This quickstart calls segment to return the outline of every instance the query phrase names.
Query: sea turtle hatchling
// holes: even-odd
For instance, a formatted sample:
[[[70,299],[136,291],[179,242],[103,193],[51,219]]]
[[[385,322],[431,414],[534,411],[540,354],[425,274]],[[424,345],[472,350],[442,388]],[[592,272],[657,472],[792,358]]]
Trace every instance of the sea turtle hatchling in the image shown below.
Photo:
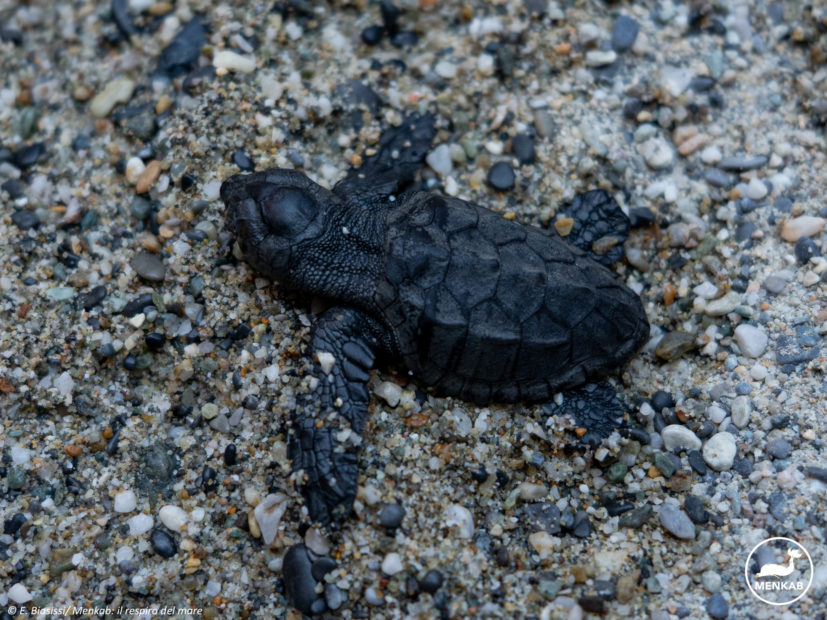
[[[244,259],[258,272],[287,287],[327,298],[335,303],[313,324],[307,362],[319,385],[313,392],[296,400],[288,449],[311,517],[324,525],[348,516],[357,490],[357,456],[369,401],[368,374],[378,360],[401,360],[422,385],[432,386],[438,393],[480,403],[549,400],[556,392],[576,387],[621,365],[646,341],[650,331],[640,298],[587,252],[563,241],[556,234],[509,220],[486,208],[433,192],[398,193],[414,180],[435,133],[432,115],[412,115],[382,135],[376,152],[328,191],[297,170],[275,169],[230,177],[220,187],[229,229],[234,233]],[[623,213],[605,192],[597,191],[577,197],[581,208],[601,202],[614,206],[613,216]],[[592,239],[601,222],[580,232],[579,240]],[[310,593],[298,607],[310,611],[315,597]]]

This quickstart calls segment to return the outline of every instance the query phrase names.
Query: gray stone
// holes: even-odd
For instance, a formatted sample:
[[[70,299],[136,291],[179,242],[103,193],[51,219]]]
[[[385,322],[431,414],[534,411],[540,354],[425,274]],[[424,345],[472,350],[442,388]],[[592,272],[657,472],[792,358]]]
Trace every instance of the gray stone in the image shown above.
[[[676,506],[667,503],[662,505],[659,516],[660,522],[663,528],[676,537],[685,540],[691,540],[695,538],[695,526],[686,514]]]

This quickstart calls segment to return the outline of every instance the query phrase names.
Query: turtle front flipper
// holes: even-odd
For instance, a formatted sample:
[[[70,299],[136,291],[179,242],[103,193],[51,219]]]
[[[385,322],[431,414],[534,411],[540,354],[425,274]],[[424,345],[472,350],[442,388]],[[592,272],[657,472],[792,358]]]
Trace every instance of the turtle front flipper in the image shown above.
[[[629,236],[630,228],[629,219],[615,200],[607,191],[597,189],[576,195],[572,202],[559,209],[557,218],[571,218],[571,228],[569,233],[562,238],[567,242],[583,250],[595,260],[605,265],[610,265],[621,259],[625,252],[623,244]]]
[[[434,117],[431,113],[423,115],[417,114],[407,115],[401,125],[385,130],[376,146],[376,154],[365,157],[358,168],[352,168],[342,180],[333,188],[333,192],[353,205],[360,206],[372,205],[404,190],[414,179],[416,173],[422,166],[436,132],[434,125]]]
[[[361,441],[369,399],[367,383],[381,340],[382,327],[371,317],[353,308],[335,307],[326,311],[314,325],[311,334],[312,373],[318,380],[318,389],[300,398],[293,414],[289,453],[295,472],[299,472],[303,483],[301,490],[312,519],[324,525],[343,520],[350,514],[357,489],[358,466],[357,454]]]

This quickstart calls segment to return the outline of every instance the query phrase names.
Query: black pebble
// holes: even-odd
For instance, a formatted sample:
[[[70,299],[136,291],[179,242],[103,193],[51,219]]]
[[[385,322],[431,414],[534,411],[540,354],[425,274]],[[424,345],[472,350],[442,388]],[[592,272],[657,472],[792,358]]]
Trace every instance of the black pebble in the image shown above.
[[[670,408],[675,406],[675,402],[672,396],[666,392],[658,389],[651,397],[651,405],[656,412],[660,412],[665,408]]]
[[[128,302],[120,312],[125,316],[130,318],[142,312],[145,307],[153,305],[152,294],[150,293],[144,293],[133,299]]]
[[[81,296],[84,310],[88,311],[101,303],[106,296],[107,292],[105,286],[99,285],[94,287],[87,293]]]
[[[586,538],[592,533],[592,525],[585,512],[578,512],[575,516],[575,521],[573,529],[573,534],[580,538]]]
[[[23,209],[14,213],[11,218],[13,223],[21,230],[26,230],[36,228],[40,223],[35,213],[32,211]]]
[[[362,30],[360,37],[365,44],[373,46],[379,43],[384,35],[385,29],[379,25],[373,25]]]
[[[515,174],[511,166],[506,162],[501,161],[493,165],[489,170],[487,177],[488,183],[494,188],[501,191],[506,191],[512,189],[515,183]]]
[[[754,222],[750,221],[746,221],[739,224],[735,232],[735,238],[737,242],[743,242],[749,240],[754,232],[757,230],[757,226]]]
[[[11,199],[16,199],[24,195],[24,185],[18,179],[8,179],[0,185],[0,190],[5,191]]]
[[[134,356],[130,354],[125,357],[123,361],[123,367],[128,370],[134,370],[137,366],[137,360]]]
[[[14,165],[22,170],[29,168],[37,162],[45,152],[45,145],[41,142],[20,148],[15,151],[13,161]]]
[[[243,149],[239,148],[235,152],[233,156],[233,161],[241,170],[246,171],[252,171],[254,167],[253,163],[249,156]]]
[[[420,589],[425,592],[432,594],[438,590],[444,582],[444,578],[441,572],[435,569],[432,569],[427,572],[419,583]]]
[[[717,620],[721,620],[728,617],[728,606],[722,595],[718,592],[707,599],[705,607],[709,616]]]
[[[206,44],[206,29],[201,17],[193,17],[164,49],[159,57],[157,68],[159,72],[164,73],[173,78],[185,74],[195,67],[199,57],[201,49]]]
[[[166,341],[165,335],[156,332],[152,332],[145,335],[145,341],[147,346],[150,350],[157,351],[162,349]]]
[[[400,504],[387,504],[382,510],[379,517],[381,525],[387,529],[394,530],[400,526],[405,515],[405,510]]]
[[[536,153],[533,139],[528,134],[522,133],[514,136],[512,140],[512,149],[515,156],[521,164],[529,164],[535,162]]]
[[[113,357],[115,354],[115,350],[114,346],[110,343],[106,343],[100,347],[97,351],[100,358],[107,359]]]
[[[624,117],[630,120],[635,120],[638,114],[643,110],[644,106],[643,102],[639,98],[632,97],[625,102],[623,108],[623,113]]]
[[[237,447],[231,443],[226,446],[223,457],[226,466],[230,466],[234,465],[237,461]]]
[[[714,78],[707,76],[696,76],[691,79],[689,86],[694,92],[702,93],[710,91],[715,85],[716,81]]]
[[[414,46],[418,41],[418,37],[413,31],[401,31],[391,36],[391,44],[399,48]]]
[[[799,238],[795,245],[795,249],[794,249],[796,258],[799,263],[803,264],[808,262],[810,258],[820,256],[820,252],[818,247],[814,241],[810,238],[805,236]]]
[[[380,4],[380,11],[384,27],[390,35],[396,35],[399,29],[398,20],[401,14],[401,10],[388,0],[382,0]]]
[[[701,475],[705,475],[707,470],[706,465],[701,454],[699,450],[693,450],[688,453],[688,461],[693,470],[694,470]]]
[[[640,27],[637,21],[630,17],[621,14],[616,21],[612,32],[611,45],[614,51],[619,52],[623,52],[631,48],[637,38]]]
[[[216,472],[213,468],[209,466],[205,466],[202,472],[201,477],[201,486],[206,492],[210,492],[215,490],[217,486]]]
[[[693,495],[688,495],[684,501],[684,510],[692,521],[697,524],[706,524],[709,520],[709,514],[704,507],[702,500]]]
[[[14,536],[26,521],[26,517],[21,513],[17,513],[4,521],[3,533],[7,535]]]
[[[177,545],[173,537],[168,534],[164,531],[160,529],[154,529],[151,534],[150,541],[155,552],[165,558],[169,558],[173,556],[177,553]]]
[[[180,184],[182,190],[187,191],[193,187],[197,182],[196,178],[192,175],[188,173],[184,173],[181,177]]]
[[[581,608],[587,612],[597,614],[602,614],[604,611],[604,602],[600,597],[588,595],[578,598],[578,603]]]
[[[112,18],[121,34],[128,38],[137,33],[137,31],[128,11],[128,0],[112,0],[110,7],[110,13]]]

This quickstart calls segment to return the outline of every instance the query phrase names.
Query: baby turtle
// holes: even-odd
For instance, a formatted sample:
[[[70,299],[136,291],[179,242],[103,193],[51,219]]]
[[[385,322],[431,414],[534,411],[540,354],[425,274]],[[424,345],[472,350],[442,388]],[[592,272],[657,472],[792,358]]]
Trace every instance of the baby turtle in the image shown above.
[[[244,259],[256,270],[286,287],[322,296],[336,302],[313,324],[307,362],[319,386],[296,402],[288,454],[303,479],[302,491],[311,517],[324,525],[348,516],[357,490],[357,457],[369,401],[368,374],[378,361],[402,361],[418,380],[439,393],[481,403],[549,400],[557,391],[575,388],[622,365],[646,340],[650,331],[640,298],[584,250],[562,241],[555,233],[514,222],[478,205],[432,192],[401,192],[413,181],[434,136],[433,117],[414,115],[382,135],[376,152],[328,191],[297,170],[274,169],[230,177],[221,187],[229,228],[235,235]],[[600,209],[626,219],[608,193],[596,191],[579,196],[575,202],[583,228],[574,239],[590,244],[605,222],[588,223]],[[318,596],[288,582],[288,592],[298,608],[307,611],[320,606]],[[593,420],[595,427],[608,421]]]

